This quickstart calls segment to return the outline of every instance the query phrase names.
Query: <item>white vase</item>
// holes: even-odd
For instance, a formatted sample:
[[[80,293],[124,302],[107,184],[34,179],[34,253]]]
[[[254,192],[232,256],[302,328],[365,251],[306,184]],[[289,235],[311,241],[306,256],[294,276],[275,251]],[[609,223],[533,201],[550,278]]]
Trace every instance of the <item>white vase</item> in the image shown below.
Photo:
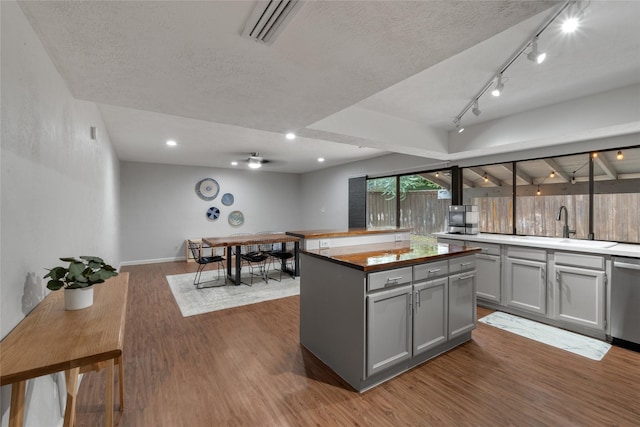
[[[94,287],[90,286],[85,288],[69,289],[65,289],[64,292],[65,310],[77,310],[89,307],[93,304],[93,288]]]

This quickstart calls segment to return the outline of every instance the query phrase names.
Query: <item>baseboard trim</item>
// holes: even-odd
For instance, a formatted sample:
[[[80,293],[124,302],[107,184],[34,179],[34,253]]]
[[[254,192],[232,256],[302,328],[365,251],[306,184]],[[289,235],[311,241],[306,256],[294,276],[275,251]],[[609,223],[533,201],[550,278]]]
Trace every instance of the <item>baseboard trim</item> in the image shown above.
[[[144,260],[124,261],[120,263],[118,270],[122,267],[125,266],[137,265],[157,263],[167,262],[180,261],[185,261],[186,257],[171,257],[167,258],[151,259]]]

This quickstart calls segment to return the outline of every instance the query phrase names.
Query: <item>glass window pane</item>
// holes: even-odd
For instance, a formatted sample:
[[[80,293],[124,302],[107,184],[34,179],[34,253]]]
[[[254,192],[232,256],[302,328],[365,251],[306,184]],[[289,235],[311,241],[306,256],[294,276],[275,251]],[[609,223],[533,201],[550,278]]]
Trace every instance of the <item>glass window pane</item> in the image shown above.
[[[367,180],[367,227],[375,227],[396,226],[396,187],[397,177],[394,176]]]
[[[512,213],[513,209],[512,202],[512,162],[478,167],[463,168],[463,204],[478,206],[479,216],[479,222],[478,226],[479,232],[508,234],[512,234]]]
[[[576,155],[542,159],[523,162],[518,162],[516,168],[518,178],[516,184],[516,234],[552,237],[563,237],[563,230],[566,222],[568,229],[575,232],[570,234],[570,238],[587,239],[589,231],[589,199],[588,195],[589,167],[589,154]],[[566,207],[566,211],[560,212],[562,206]],[[562,218],[557,220],[560,213]]]
[[[634,243],[640,243],[640,148],[629,148],[622,150],[616,150],[605,152],[600,152],[594,160],[594,237],[597,240],[607,240]]]
[[[401,196],[400,201],[400,226],[404,228],[411,228],[414,236],[429,236],[433,233],[445,231],[448,208],[451,203],[451,179],[449,170],[401,176],[400,181]],[[432,243],[436,243],[434,238]]]

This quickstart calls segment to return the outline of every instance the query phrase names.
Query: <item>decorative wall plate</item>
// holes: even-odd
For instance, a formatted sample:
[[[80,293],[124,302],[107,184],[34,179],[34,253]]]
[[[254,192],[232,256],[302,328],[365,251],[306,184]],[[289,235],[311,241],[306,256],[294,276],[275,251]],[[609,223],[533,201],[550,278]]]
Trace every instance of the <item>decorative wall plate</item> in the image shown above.
[[[213,221],[218,219],[220,215],[220,210],[216,207],[211,207],[207,210],[206,215],[208,220]]]
[[[229,193],[224,193],[221,200],[223,204],[223,205],[228,206],[232,205],[234,202],[234,198],[233,194]]]
[[[243,224],[244,222],[244,217],[242,212],[238,210],[231,212],[228,217],[228,221],[230,225],[235,226],[239,226]]]
[[[202,199],[208,201],[215,199],[219,192],[220,188],[218,182],[211,178],[206,178],[201,180],[196,184],[195,189],[197,195]]]

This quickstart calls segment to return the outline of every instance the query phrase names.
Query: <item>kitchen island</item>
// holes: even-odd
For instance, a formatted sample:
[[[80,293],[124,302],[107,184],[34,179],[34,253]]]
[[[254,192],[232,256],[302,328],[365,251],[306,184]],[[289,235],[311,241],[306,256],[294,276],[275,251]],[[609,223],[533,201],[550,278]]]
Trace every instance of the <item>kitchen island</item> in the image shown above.
[[[300,281],[300,342],[356,390],[363,392],[471,339],[471,333],[476,325],[475,272],[475,254],[481,250],[471,247],[442,244],[435,245],[413,244],[409,241],[301,250],[302,275]]]

